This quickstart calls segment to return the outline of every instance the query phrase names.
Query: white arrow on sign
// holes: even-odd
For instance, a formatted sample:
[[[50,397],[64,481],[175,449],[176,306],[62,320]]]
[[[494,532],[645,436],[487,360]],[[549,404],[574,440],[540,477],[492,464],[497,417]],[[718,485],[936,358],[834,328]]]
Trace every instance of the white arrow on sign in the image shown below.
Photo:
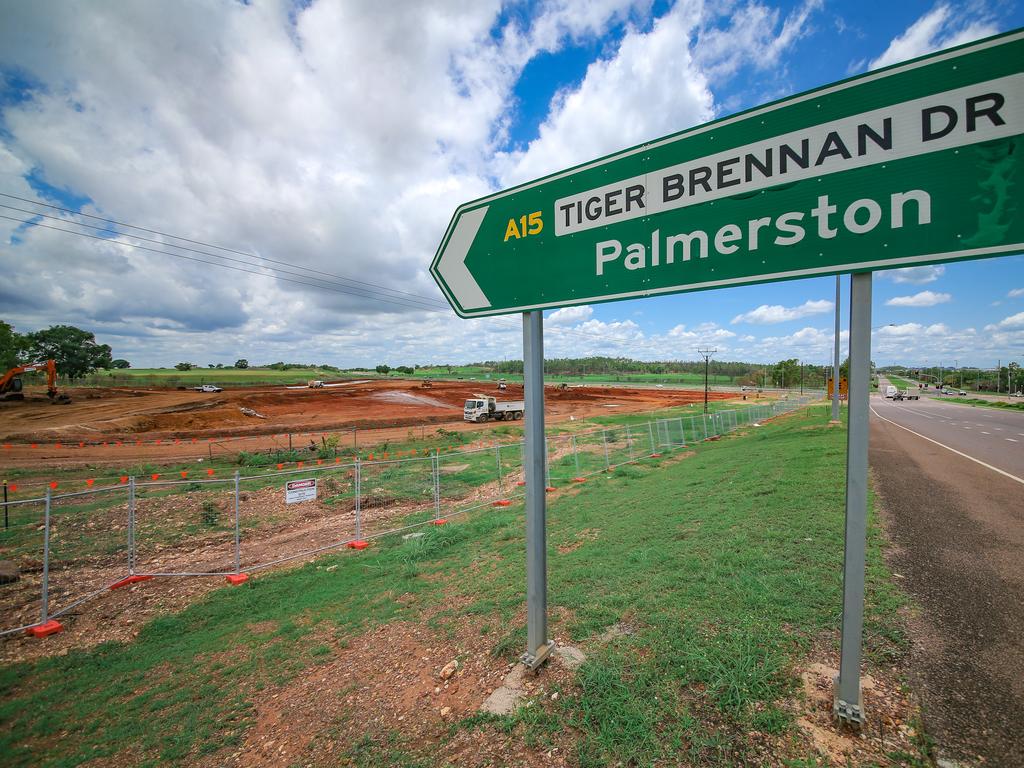
[[[489,207],[486,206],[461,215],[454,231],[438,261],[437,269],[451,293],[463,309],[476,309],[492,306],[466,266],[465,259]]]

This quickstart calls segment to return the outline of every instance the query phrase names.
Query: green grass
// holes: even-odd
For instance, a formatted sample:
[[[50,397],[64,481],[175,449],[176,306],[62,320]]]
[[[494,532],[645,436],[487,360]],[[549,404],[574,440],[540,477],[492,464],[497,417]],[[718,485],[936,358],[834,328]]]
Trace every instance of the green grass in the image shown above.
[[[888,374],[886,376],[890,383],[901,390],[917,389],[917,385],[910,381],[894,375]]]
[[[975,407],[992,408],[1005,410],[1024,411],[1024,401],[1019,400],[1015,402],[996,401],[977,398],[951,397],[946,396],[941,398],[944,402],[952,402]]]
[[[748,755],[745,735],[754,729],[785,736],[795,729],[790,715],[780,705],[798,686],[792,667],[823,641],[833,646],[838,638],[841,590],[844,431],[824,426],[827,416],[814,409],[719,442],[703,444],[686,460],[663,459],[622,467],[550,502],[548,522],[550,604],[554,610],[553,633],[585,645],[589,659],[557,702],[542,701],[510,718],[474,718],[463,725],[536,745],[569,739],[581,766],[670,764],[737,765]],[[520,506],[474,515],[410,541],[389,539],[365,553],[330,555],[300,569],[260,575],[243,588],[218,590],[183,612],[152,620],[131,644],[109,643],[91,651],[0,668],[0,749],[9,765],[69,766],[129,753],[138,765],[190,765],[197,755],[236,746],[252,723],[254,702],[265,691],[322,662],[323,643],[303,640],[318,629],[348,642],[375,625],[397,619],[418,620],[447,591],[493,632],[495,654],[511,659],[523,650],[523,529]],[[882,664],[907,652],[897,612],[902,602],[881,559],[879,530],[871,518],[865,636],[868,662]],[[401,733],[368,733],[361,764],[431,765],[444,758],[444,745],[414,749]],[[628,622],[634,633],[605,645],[593,639],[615,623]],[[443,611],[430,622],[440,632],[461,616]],[[490,564],[485,570],[467,570],[482,557]],[[336,566],[327,579],[323,566]]]

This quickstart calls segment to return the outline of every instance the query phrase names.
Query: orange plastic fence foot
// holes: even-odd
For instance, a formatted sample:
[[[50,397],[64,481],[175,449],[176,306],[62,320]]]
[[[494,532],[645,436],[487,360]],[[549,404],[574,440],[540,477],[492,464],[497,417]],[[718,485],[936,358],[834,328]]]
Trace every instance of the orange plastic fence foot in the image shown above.
[[[498,507],[507,507],[511,505],[511,500],[499,500],[493,502],[491,506]]]
[[[350,548],[358,550],[362,550],[366,549],[369,545],[368,541],[362,540],[356,540],[348,543],[347,546]]]
[[[58,633],[63,630],[63,626],[56,620],[51,619],[43,623],[30,627],[26,629],[25,633],[38,639],[44,638],[50,635]]]
[[[545,489],[546,492],[553,492],[557,489],[556,488],[551,486],[547,486]]]
[[[226,575],[225,579],[230,585],[237,586],[246,583],[249,579],[249,575],[246,573],[239,573],[235,574],[230,574]]]
[[[148,575],[131,575],[116,582],[109,587],[110,590],[114,590],[126,586],[140,582],[150,580],[155,577]]]
[[[662,454],[660,453],[654,453],[650,454],[651,459],[652,458],[658,458],[662,457]]]
[[[574,477],[573,479],[572,477],[572,481],[576,483],[585,483],[586,479],[582,477]]]
[[[516,484],[518,486],[525,486],[527,482],[523,481],[517,481]]]
[[[441,526],[447,524],[448,520],[441,518],[440,519],[436,519],[430,522],[434,525],[437,526]]]

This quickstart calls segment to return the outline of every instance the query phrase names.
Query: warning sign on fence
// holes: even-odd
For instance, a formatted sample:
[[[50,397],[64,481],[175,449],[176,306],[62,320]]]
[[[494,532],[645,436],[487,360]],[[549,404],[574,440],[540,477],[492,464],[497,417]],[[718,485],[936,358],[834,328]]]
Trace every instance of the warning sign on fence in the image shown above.
[[[288,504],[311,500],[315,500],[317,493],[317,482],[315,478],[301,480],[287,481],[285,486],[286,496],[286,503]]]

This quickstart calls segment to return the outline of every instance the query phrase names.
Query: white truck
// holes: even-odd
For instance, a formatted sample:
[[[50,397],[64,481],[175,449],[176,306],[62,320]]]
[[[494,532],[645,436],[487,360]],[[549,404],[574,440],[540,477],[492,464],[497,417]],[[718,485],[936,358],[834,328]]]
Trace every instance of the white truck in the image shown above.
[[[508,421],[522,419],[525,408],[525,401],[506,401],[502,402],[493,397],[477,394],[473,398],[465,400],[464,411],[464,421],[482,423],[491,419]]]
[[[884,397],[888,399],[893,399],[898,391],[897,387],[890,384],[885,387],[884,393]]]

